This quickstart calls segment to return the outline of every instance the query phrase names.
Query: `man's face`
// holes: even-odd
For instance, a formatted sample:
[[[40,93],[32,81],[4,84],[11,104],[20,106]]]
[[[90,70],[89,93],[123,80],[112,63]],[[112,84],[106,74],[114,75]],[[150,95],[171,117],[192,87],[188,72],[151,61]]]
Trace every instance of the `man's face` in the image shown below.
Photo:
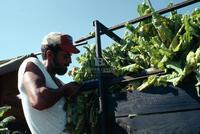
[[[64,75],[67,71],[67,67],[70,65],[71,61],[71,54],[65,53],[65,52],[61,50],[59,51],[58,51],[56,55],[54,54],[53,62],[54,66],[53,67],[54,73],[60,75]]]

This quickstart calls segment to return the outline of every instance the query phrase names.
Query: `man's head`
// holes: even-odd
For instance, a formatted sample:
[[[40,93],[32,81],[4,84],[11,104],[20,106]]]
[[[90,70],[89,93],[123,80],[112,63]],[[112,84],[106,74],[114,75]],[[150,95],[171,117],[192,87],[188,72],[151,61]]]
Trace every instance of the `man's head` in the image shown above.
[[[41,49],[42,53],[42,58],[45,60],[49,60],[50,64],[51,62],[51,67],[52,67],[55,74],[63,75],[67,71],[67,67],[71,62],[71,54],[75,54],[80,52],[79,51],[73,44],[73,41],[71,36],[69,35],[57,32],[52,32],[48,34],[43,38],[42,43]]]

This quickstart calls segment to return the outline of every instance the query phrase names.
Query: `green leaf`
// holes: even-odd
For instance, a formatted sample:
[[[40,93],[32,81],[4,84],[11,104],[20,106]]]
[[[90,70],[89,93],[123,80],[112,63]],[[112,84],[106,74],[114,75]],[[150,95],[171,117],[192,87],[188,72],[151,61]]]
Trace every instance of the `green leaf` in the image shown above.
[[[181,33],[184,27],[184,26],[183,24],[173,39],[169,47],[169,49],[173,51],[174,52],[178,52],[180,50],[182,43],[178,43],[181,42],[180,39]]]
[[[143,3],[138,5],[137,10],[140,15],[141,16],[146,15],[150,13],[151,13],[151,9],[150,8],[146,3],[147,2],[143,2]]]
[[[10,116],[5,118],[0,122],[0,127],[5,127],[11,122],[15,120],[15,117],[14,116]]]
[[[141,91],[153,85],[155,84],[153,83],[156,83],[158,77],[155,75],[151,75],[153,76],[149,76],[146,82],[145,82],[137,88],[137,90]]]
[[[11,109],[11,106],[2,106],[4,107],[0,107],[0,116],[1,118],[4,114],[6,112]]]
[[[197,63],[200,63],[200,47],[196,50],[195,54],[195,58]]]
[[[172,62],[168,63],[166,67],[169,69],[173,69],[175,71],[179,74],[182,75],[183,74],[183,70],[182,70],[180,62]]]
[[[132,72],[137,72],[140,68],[141,70],[141,66],[137,64],[131,64],[129,65],[128,65],[124,67],[121,68],[122,71],[127,72],[125,71]]]
[[[0,128],[0,134],[9,134],[10,132],[11,131],[7,129],[9,128]]]

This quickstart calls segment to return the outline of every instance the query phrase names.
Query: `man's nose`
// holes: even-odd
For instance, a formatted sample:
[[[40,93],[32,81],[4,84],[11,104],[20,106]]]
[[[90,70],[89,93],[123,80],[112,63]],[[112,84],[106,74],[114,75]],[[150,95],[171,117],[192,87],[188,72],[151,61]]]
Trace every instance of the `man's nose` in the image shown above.
[[[72,63],[71,57],[66,59],[68,60],[67,61],[68,63]]]

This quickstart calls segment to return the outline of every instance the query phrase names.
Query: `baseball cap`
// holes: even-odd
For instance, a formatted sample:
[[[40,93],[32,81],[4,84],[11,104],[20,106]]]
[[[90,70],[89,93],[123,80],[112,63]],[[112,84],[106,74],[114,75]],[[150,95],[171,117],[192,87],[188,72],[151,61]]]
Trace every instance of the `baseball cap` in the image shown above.
[[[45,36],[42,41],[42,45],[53,46],[57,46],[61,48],[64,52],[68,53],[72,53],[76,54],[80,52],[79,49],[76,48],[73,44],[73,40],[71,36],[70,35],[58,32],[51,32]]]

